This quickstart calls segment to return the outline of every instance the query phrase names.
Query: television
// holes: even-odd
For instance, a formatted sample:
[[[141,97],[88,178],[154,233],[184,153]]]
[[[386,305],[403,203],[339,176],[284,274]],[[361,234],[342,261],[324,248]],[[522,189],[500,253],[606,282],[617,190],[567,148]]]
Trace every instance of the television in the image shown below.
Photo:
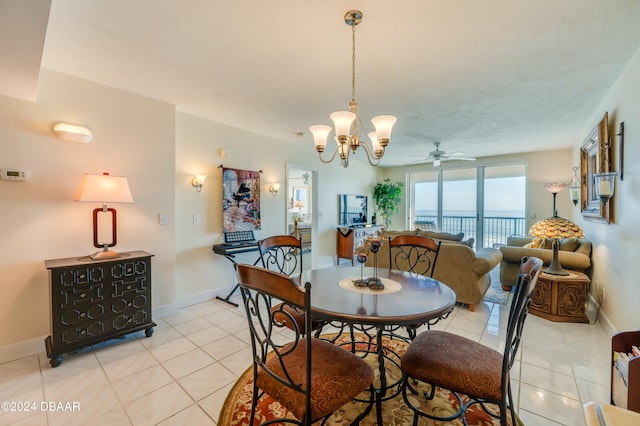
[[[368,198],[366,195],[344,194],[339,194],[339,222],[340,226],[362,226],[368,223]]]

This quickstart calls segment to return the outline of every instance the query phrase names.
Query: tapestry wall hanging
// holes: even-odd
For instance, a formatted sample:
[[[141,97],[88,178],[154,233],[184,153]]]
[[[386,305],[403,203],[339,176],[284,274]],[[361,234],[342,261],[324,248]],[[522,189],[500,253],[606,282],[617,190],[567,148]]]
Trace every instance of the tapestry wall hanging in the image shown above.
[[[260,172],[228,168],[222,167],[223,179],[223,230],[225,233],[230,232],[257,230],[261,230],[260,207]]]

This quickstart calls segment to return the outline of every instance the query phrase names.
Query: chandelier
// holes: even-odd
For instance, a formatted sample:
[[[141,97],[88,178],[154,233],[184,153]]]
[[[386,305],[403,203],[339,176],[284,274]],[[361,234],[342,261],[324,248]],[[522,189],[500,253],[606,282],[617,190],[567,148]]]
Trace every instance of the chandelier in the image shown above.
[[[314,138],[314,144],[321,161],[325,163],[331,163],[338,152],[343,168],[348,166],[350,153],[355,153],[359,147],[363,147],[370,165],[377,166],[384,153],[389,141],[392,128],[398,119],[394,116],[384,115],[375,117],[371,120],[376,130],[367,134],[371,142],[371,147],[361,138],[364,131],[362,121],[358,112],[358,105],[355,94],[355,27],[362,21],[363,13],[358,10],[349,10],[344,17],[345,23],[351,26],[352,30],[352,98],[349,104],[349,111],[339,111],[332,113],[330,117],[334,124],[335,130],[335,139],[337,146],[330,159],[326,160],[322,156],[327,143],[327,138],[332,129],[329,125],[314,125],[309,128]]]

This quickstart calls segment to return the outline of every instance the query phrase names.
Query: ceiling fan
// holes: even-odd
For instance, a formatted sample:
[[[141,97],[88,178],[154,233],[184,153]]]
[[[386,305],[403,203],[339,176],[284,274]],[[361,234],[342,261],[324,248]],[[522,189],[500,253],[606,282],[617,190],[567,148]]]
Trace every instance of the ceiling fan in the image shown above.
[[[477,158],[469,157],[465,157],[463,152],[456,152],[448,154],[444,151],[439,149],[440,142],[434,142],[435,150],[430,152],[428,156],[423,158],[425,159],[419,162],[432,162],[435,168],[441,166],[441,161],[454,160],[473,161]]]

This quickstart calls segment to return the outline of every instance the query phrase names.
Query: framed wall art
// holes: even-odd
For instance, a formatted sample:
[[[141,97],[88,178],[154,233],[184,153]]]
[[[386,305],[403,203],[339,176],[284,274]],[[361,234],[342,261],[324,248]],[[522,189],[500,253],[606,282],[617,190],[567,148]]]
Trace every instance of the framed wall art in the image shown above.
[[[222,202],[223,206],[223,230],[225,233],[230,232],[257,230],[261,230],[260,205],[260,171],[254,171],[235,169],[222,167],[223,172],[223,198]]]
[[[586,220],[610,223],[610,203],[603,203],[596,194],[595,185],[594,173],[605,172],[609,172],[609,164],[607,160],[610,156],[610,147],[608,133],[608,113],[605,113],[604,117],[590,133],[585,140],[581,148],[580,156],[581,174],[581,210],[583,217]]]

